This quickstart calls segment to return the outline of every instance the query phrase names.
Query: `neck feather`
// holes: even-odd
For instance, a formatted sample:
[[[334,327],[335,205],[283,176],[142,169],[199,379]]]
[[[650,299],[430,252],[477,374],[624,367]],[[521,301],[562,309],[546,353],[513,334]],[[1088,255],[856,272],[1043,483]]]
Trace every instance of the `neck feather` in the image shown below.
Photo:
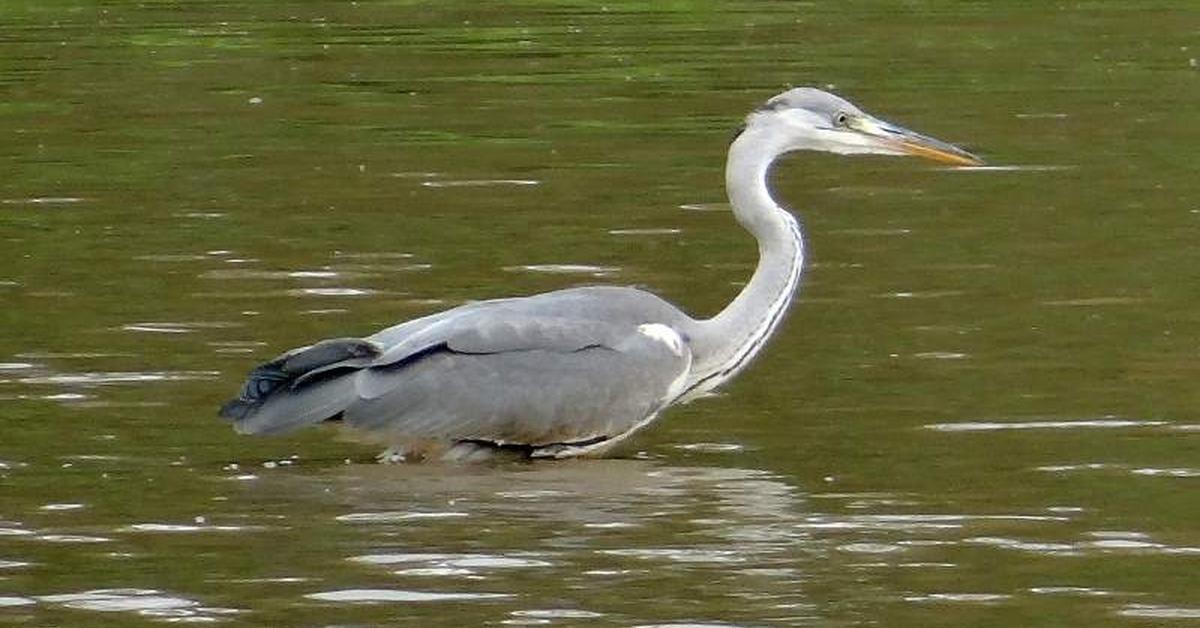
[[[700,394],[711,390],[735,375],[755,357],[782,321],[793,299],[803,266],[804,250],[800,227],[795,218],[773,200],[768,184],[769,170],[774,160],[784,152],[784,147],[764,131],[752,129],[742,133],[731,146],[726,167],[726,184],[735,219],[758,240],[759,262],[750,280],[732,302],[711,319],[699,321],[692,340],[694,363],[688,386],[690,394]]]

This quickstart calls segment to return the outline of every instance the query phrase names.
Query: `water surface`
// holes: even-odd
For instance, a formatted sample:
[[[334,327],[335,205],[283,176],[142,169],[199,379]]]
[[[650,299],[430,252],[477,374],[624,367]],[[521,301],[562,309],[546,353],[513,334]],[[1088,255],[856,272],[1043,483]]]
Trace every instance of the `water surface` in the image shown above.
[[[0,300],[0,403],[0,622],[75,625],[194,622],[234,625],[592,625],[843,626],[1188,625],[1200,617],[1196,580],[1200,418],[1196,414],[1199,240],[1196,10],[1188,3],[1080,3],[1049,7],[918,2],[891,9],[835,3],[521,3],[490,7],[399,2],[105,3],[62,2],[9,4],[0,10]],[[756,103],[791,84],[831,86],[877,115],[980,151],[993,168],[948,170],[906,160],[796,156],[777,168],[777,191],[805,220],[812,258],[798,306],[764,357],[719,397],[674,410],[614,460],[468,467],[373,465],[374,451],[321,430],[273,440],[237,437],[213,415],[253,363],[316,338],[360,333],[466,301],[598,282],[646,286],[701,316],[717,311],[750,275],[754,244],[732,224],[721,188],[723,155],[732,127]]]

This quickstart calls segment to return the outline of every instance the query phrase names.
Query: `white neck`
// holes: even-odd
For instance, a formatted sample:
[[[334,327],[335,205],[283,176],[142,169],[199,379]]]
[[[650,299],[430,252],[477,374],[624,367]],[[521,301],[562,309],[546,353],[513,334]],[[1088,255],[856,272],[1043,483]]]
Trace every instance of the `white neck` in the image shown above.
[[[751,128],[743,132],[730,147],[726,169],[726,187],[735,217],[758,241],[759,262],[750,280],[732,302],[711,319],[698,321],[691,341],[694,361],[685,396],[694,396],[712,390],[735,375],[753,359],[780,324],[793,299],[803,267],[804,250],[800,227],[796,219],[773,200],[768,185],[768,174],[772,163],[786,148],[764,130]]]

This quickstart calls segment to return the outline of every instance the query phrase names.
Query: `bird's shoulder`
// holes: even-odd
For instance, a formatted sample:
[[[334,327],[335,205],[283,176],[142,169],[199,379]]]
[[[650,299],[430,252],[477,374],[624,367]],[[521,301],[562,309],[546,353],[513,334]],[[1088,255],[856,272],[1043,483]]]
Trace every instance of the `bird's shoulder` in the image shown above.
[[[657,295],[638,288],[623,286],[585,286],[544,293],[525,297],[497,301],[501,308],[514,312],[543,315],[582,320],[600,320],[614,323],[637,324],[654,322],[665,324],[672,324],[686,317],[678,308]]]
[[[609,286],[591,286],[560,290],[530,296],[474,302],[392,327],[368,338],[386,349],[375,365],[393,364],[436,346],[463,353],[493,353],[529,350],[572,351],[591,346],[616,347],[643,325],[654,324],[675,328],[689,320],[682,312],[656,295],[636,288]]]

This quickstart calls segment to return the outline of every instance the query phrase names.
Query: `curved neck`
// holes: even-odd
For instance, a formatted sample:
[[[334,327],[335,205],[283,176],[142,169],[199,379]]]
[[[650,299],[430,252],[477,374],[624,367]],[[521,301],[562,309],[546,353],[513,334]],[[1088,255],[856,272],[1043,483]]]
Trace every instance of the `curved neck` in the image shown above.
[[[726,187],[735,217],[758,241],[759,262],[750,280],[731,303],[711,319],[698,321],[691,340],[694,362],[688,385],[689,394],[700,394],[711,390],[735,375],[753,359],[782,321],[792,301],[803,266],[804,250],[800,228],[795,218],[773,200],[767,183],[771,163],[786,149],[767,132],[751,128],[741,134],[730,147],[726,168]]]

